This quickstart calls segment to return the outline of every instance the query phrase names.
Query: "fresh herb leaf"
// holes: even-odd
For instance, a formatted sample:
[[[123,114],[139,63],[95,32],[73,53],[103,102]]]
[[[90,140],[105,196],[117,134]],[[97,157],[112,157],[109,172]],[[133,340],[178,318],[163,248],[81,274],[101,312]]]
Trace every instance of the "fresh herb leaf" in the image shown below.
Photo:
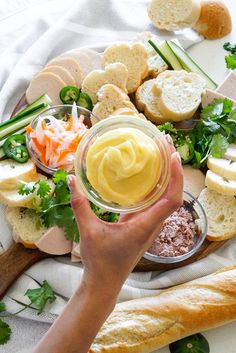
[[[42,198],[49,194],[51,191],[51,187],[47,182],[43,180],[39,180],[36,184],[37,184],[37,192],[36,190],[37,195],[41,197]]]
[[[53,176],[53,181],[56,185],[57,184],[62,181],[63,182],[67,183],[67,178],[68,174],[65,170],[61,169],[60,169],[56,171]]]
[[[236,44],[232,44],[228,42],[224,44],[223,47],[225,50],[231,53],[231,55],[226,56],[225,59],[226,65],[228,69],[232,69],[232,70],[236,69]]]
[[[51,287],[46,280],[45,280],[40,288],[32,289],[28,289],[25,294],[25,296],[27,296],[31,302],[31,304],[35,304],[34,305],[38,311],[38,315],[42,313],[48,301],[51,303],[55,301],[56,297]]]
[[[210,144],[210,153],[213,157],[220,158],[224,155],[227,149],[229,144],[226,137],[220,134],[217,134],[213,136],[213,137]]]
[[[236,55],[229,55],[225,57],[226,66],[227,68],[232,70],[236,69]]]
[[[0,312],[2,312],[6,311],[6,306],[4,302],[0,301]]]
[[[223,48],[227,51],[231,52],[232,54],[236,54],[236,44],[231,44],[230,42],[226,42],[225,44],[224,42]]]
[[[10,326],[5,322],[0,319],[0,345],[4,345],[5,344],[9,341],[11,334],[12,331],[11,330]]]
[[[20,184],[18,192],[21,195],[28,195],[34,192],[35,191],[34,187],[31,186],[27,184]]]

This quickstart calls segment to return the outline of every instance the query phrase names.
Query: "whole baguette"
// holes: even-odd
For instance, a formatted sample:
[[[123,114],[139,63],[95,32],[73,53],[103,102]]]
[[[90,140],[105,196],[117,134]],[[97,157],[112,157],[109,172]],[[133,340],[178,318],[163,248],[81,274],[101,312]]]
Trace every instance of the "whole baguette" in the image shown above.
[[[91,353],[148,353],[189,335],[225,324],[236,319],[236,264],[235,266],[224,268],[211,275],[162,291],[157,296],[133,300],[118,304],[97,335],[94,342],[89,351]]]

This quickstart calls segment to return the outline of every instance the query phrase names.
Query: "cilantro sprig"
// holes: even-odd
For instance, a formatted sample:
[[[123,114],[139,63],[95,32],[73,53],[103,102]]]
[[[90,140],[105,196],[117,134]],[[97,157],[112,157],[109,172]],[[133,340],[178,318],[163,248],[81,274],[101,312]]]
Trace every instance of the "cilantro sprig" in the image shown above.
[[[231,54],[226,56],[225,59],[226,65],[228,69],[232,69],[232,70],[236,69],[236,44],[231,44],[230,42],[226,42],[223,46],[223,48],[227,51],[231,53]]]
[[[230,143],[236,142],[236,109],[233,109],[233,102],[227,99],[216,99],[201,111],[200,118],[192,130],[186,132],[177,130],[170,122],[157,127],[167,133],[172,137],[175,146],[177,150],[180,153],[183,163],[187,163],[191,164],[197,168],[204,167],[209,155],[219,158],[224,155]]]
[[[2,319],[4,318],[11,317],[15,316],[28,308],[36,309],[39,316],[43,311],[48,301],[51,303],[55,301],[56,297],[54,292],[49,283],[45,280],[40,288],[32,289],[28,289],[24,295],[28,297],[31,302],[27,305],[21,303],[24,307],[18,311],[12,314],[6,314],[7,309],[4,302],[0,301],[0,345],[6,344],[10,339],[12,331],[9,325]]]

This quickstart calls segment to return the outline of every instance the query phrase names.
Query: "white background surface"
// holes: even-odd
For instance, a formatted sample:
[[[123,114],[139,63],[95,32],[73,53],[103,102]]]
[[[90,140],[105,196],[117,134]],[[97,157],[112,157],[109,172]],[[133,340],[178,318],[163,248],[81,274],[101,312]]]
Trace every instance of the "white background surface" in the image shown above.
[[[27,42],[22,41],[22,38],[34,30],[34,19],[41,16],[46,23],[56,23],[64,14],[76,0],[0,0],[0,65],[9,52],[9,61],[17,61],[21,54],[27,47]],[[226,73],[224,59],[225,53],[221,45],[226,41],[236,42],[236,27],[233,31],[229,36],[217,41],[205,41],[190,49],[190,53],[215,80],[219,82],[225,77]],[[34,345],[48,328],[48,324],[19,318],[9,320],[11,326],[13,330],[13,338],[7,346],[0,346],[0,352],[7,353],[20,352],[18,351],[30,352]],[[211,353],[236,353],[236,323],[232,323],[224,327],[209,331],[205,335],[209,340],[211,348]],[[106,37],[105,41],[112,40],[116,40],[118,36],[115,35],[115,31],[108,34],[100,23],[100,32],[96,34],[92,27],[88,29],[96,38],[97,43],[104,41],[104,37]],[[146,16],[146,10],[145,8],[147,1],[143,0],[112,0],[124,3],[123,9],[125,9],[125,1],[133,3],[135,7],[138,2],[143,3],[143,10],[139,12],[139,16]],[[230,8],[233,20],[236,18],[236,4],[234,0],[225,1]],[[135,30],[135,25],[140,30],[139,24],[130,16],[128,23],[131,31]],[[7,77],[0,77],[0,88],[3,86],[9,73],[6,66],[5,73]],[[102,7],[106,1],[100,0],[95,3]],[[21,92],[17,92],[13,98],[16,102],[19,97]],[[158,351],[161,353],[168,353],[168,347]],[[128,15],[121,11],[120,16]],[[99,20],[102,22],[102,12]],[[60,53],[60,47],[55,50]],[[80,42],[79,33],[78,35],[78,43]],[[127,37],[131,35],[127,31]],[[94,11],[96,16],[97,7]],[[18,41],[20,46],[15,45]],[[94,2],[90,0],[90,5]],[[122,33],[124,38],[126,33]],[[92,38],[88,36],[88,41]],[[77,0],[78,4],[82,1]],[[80,23],[79,17],[77,22]],[[10,49],[14,47],[14,51]]]

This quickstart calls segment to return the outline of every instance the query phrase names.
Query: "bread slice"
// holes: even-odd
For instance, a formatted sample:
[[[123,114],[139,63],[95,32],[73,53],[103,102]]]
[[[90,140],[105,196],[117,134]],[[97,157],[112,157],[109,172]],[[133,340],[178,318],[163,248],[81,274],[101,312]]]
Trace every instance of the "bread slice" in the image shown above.
[[[57,65],[48,65],[50,66],[46,66],[41,72],[51,72],[60,77],[65,83],[67,85],[75,86],[76,84],[76,83],[73,77],[69,71],[61,66]]]
[[[236,181],[236,162],[228,159],[220,158],[209,157],[207,163],[208,168],[213,172],[229,180],[233,180]]]
[[[167,70],[159,75],[156,80],[153,89],[156,89],[156,95],[160,94],[159,95],[158,106],[159,110],[163,116],[166,120],[175,121],[180,121],[189,119],[193,116],[201,102],[201,96],[205,91],[206,85],[205,81],[199,75],[195,73],[190,73],[184,70],[174,71],[176,70]]]
[[[190,193],[196,198],[198,197],[201,192],[205,187],[205,175],[198,169],[196,169],[189,165],[185,165],[186,166],[183,166],[184,186],[184,190]]]
[[[147,54],[148,76],[155,77],[160,73],[168,69],[168,66],[160,56],[153,48],[149,43],[148,40],[153,40],[151,41],[157,42],[159,41],[157,36],[150,32],[143,32],[139,34],[136,37],[133,42],[135,43],[139,43],[143,44],[146,50]]]
[[[112,63],[121,62],[127,67],[128,71],[128,76],[127,87],[128,93],[135,92],[140,85],[143,79],[147,76],[148,72],[147,59],[147,53],[144,46],[140,43],[126,44],[128,43],[120,43],[118,44],[114,44],[106,48],[103,54],[102,58],[102,62],[104,67]]]
[[[16,207],[33,208],[37,207],[37,206],[40,201],[40,197],[35,193],[27,195],[20,195],[18,191],[18,188],[10,190],[0,190],[0,202],[10,207]],[[38,174],[38,179],[36,180],[43,180],[47,182],[47,183],[51,188],[51,194],[54,190],[55,186],[51,179],[47,179],[47,177],[40,174]],[[21,181],[22,184],[26,184],[30,187],[31,187],[36,183],[34,182],[36,181],[24,183],[26,182]]]
[[[150,19],[154,26],[160,29],[169,30],[173,30],[191,27],[196,23],[200,16],[200,1],[196,0],[151,0],[148,9],[148,14]]]
[[[36,248],[35,242],[41,238],[47,229],[42,225],[38,214],[34,210],[18,207],[7,207],[5,215],[6,220],[12,229],[12,234],[15,241],[23,243],[25,247],[32,248]]]
[[[31,181],[35,181],[38,177],[38,175],[35,164],[29,159],[26,163],[22,164],[16,162],[11,160],[5,159],[7,160],[0,161],[0,190],[9,190],[16,189],[21,181],[29,182]]]
[[[57,57],[51,60],[47,65],[48,66],[55,65],[60,66],[64,68],[70,72],[76,83],[76,86],[80,88],[81,87],[82,79],[83,81],[82,71],[79,64],[74,58],[69,56],[64,56],[66,57]]]
[[[81,88],[82,92],[87,93],[93,101],[94,105],[98,100],[97,95],[98,90],[104,85],[109,83],[115,85],[124,91],[126,91],[126,88],[128,76],[128,71],[125,65],[121,63],[114,63],[106,66],[104,70],[95,70],[89,73],[84,80]]]
[[[228,9],[225,4],[221,1],[213,0],[206,0],[201,2],[201,10],[200,15],[198,20],[193,27],[198,33],[202,35],[207,39],[218,39],[223,37],[230,33],[232,29],[232,22],[230,14]]]
[[[121,108],[127,108],[132,110],[138,114],[137,110],[133,104],[130,100],[128,95],[118,87],[112,84],[104,84],[99,90],[97,94],[98,100],[93,109],[93,114],[100,120],[104,119],[111,115],[116,111]],[[92,122],[95,123],[95,121]]]
[[[236,161],[236,144],[230,144],[228,147],[226,152],[223,157],[232,161]]]
[[[214,241],[219,241],[228,239],[236,235],[236,201],[235,197],[231,196],[225,195],[220,194],[215,191],[208,188],[205,188],[201,193],[198,199],[201,204],[206,212],[208,222],[207,239]]]
[[[221,176],[215,173],[210,170],[208,170],[206,175],[205,184],[208,188],[217,192],[223,195],[235,196],[236,194],[236,182],[235,180],[231,180]]]
[[[140,86],[136,92],[135,96],[135,100],[137,108],[141,111],[145,113],[143,114],[150,120],[155,123],[160,124],[165,122],[168,121],[161,113],[159,109],[159,91],[157,95],[155,91],[153,91],[153,86],[155,85],[156,79],[152,79],[147,81],[146,81]]]
[[[41,72],[35,76],[31,81],[29,86],[26,91],[26,98],[28,103],[30,104],[34,101],[39,97],[46,93],[50,98],[52,102],[52,105],[58,105],[62,104],[61,99],[60,101],[59,93],[62,88],[66,86],[66,83],[57,75],[51,72]]]

